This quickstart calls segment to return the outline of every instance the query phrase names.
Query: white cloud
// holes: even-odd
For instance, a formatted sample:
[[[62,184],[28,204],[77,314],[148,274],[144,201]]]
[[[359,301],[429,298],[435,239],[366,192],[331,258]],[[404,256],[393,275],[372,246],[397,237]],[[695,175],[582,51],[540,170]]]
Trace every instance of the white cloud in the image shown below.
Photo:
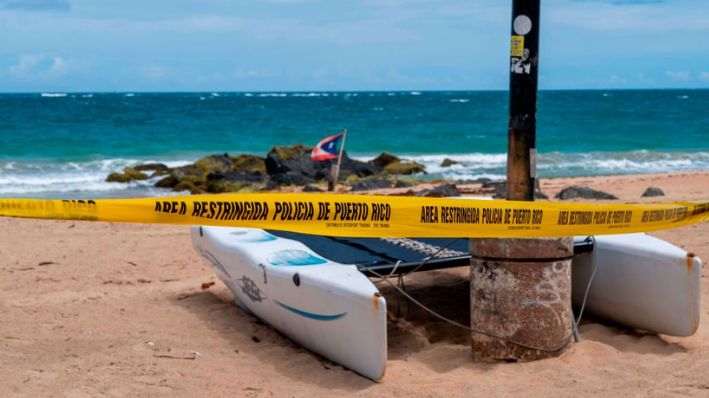
[[[617,75],[613,74],[615,75],[610,76],[609,81],[611,84],[616,85],[626,85],[628,82],[629,81],[621,76]]]
[[[17,63],[9,67],[10,74],[17,78],[52,78],[66,74],[71,71],[76,62],[66,59],[60,56],[55,56],[51,57],[44,54],[21,54]]]
[[[43,59],[43,55],[33,54],[22,54],[17,64],[10,66],[9,70],[11,74],[17,77],[23,77],[27,76],[33,72],[38,66]]]
[[[672,80],[678,82],[685,82],[690,80],[691,78],[690,72],[686,71],[669,71],[669,70],[665,72],[666,76],[668,77]]]
[[[700,80],[705,82],[709,82],[709,73],[708,71],[704,71],[699,74],[699,78]]]
[[[234,72],[234,77],[237,79],[263,78],[274,77],[280,76],[278,75],[280,74],[272,72],[263,70],[245,70],[239,69]]]
[[[155,80],[164,78],[167,74],[167,70],[163,67],[156,65],[147,65],[141,69],[141,74],[145,77],[151,79],[155,79]]]
[[[55,76],[62,75],[68,72],[71,68],[72,62],[65,59],[61,57],[55,56],[53,59],[49,69],[44,73],[48,76]]]

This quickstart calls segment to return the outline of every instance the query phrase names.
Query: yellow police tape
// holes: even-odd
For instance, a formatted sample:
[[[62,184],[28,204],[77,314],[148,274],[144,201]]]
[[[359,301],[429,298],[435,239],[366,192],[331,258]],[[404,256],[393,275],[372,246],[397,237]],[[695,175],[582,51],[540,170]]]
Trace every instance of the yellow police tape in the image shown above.
[[[173,224],[251,227],[332,236],[365,237],[535,237],[610,234],[650,231],[682,226],[709,220],[709,202],[680,202],[657,204],[594,204],[508,201],[463,199],[324,194],[287,194],[266,193],[252,194],[199,195],[157,198],[70,200],[0,199],[0,216],[31,218]]]

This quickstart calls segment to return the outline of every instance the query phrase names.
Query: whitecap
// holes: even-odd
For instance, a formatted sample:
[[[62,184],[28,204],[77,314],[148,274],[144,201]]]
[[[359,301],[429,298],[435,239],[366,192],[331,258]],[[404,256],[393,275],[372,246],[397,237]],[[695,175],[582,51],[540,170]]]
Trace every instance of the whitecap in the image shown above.
[[[642,150],[620,152],[561,153],[557,152],[539,153],[537,161],[537,170],[540,177],[584,176],[666,172],[709,170],[709,152],[665,152]],[[492,154],[482,153],[468,153],[466,154],[423,154],[399,155],[404,159],[414,161],[424,165],[428,173],[424,178],[431,179],[441,178],[459,180],[496,176],[505,178],[507,155],[503,153]],[[441,167],[441,163],[446,157],[459,163],[448,167]],[[370,156],[357,156],[356,158],[364,161],[371,160],[375,155]]]
[[[41,97],[53,98],[57,98],[66,97],[67,95],[67,93],[41,93]]]
[[[80,196],[91,197],[145,196],[174,194],[168,190],[157,189],[152,186],[163,176],[156,177],[142,181],[135,181],[127,184],[106,182],[105,179],[110,172],[120,171],[127,166],[131,166],[141,163],[156,163],[152,160],[144,160],[115,158],[109,159],[55,163],[42,162],[38,163],[26,163],[18,161],[9,162],[0,168],[0,196],[28,196],[35,197]],[[185,160],[161,161],[169,167],[179,167],[190,163],[195,159]]]

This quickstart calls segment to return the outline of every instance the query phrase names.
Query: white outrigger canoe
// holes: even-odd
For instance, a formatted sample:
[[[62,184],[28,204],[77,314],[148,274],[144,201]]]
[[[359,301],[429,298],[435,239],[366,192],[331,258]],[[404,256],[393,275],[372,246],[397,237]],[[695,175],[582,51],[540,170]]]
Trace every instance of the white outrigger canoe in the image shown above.
[[[196,250],[214,269],[217,275],[234,294],[236,305],[253,314],[306,348],[373,380],[383,378],[387,356],[386,303],[376,287],[355,266],[337,263],[320,256],[301,243],[293,240],[280,238],[260,229],[213,227],[192,227],[192,241]]]
[[[331,238],[246,228],[196,226],[190,231],[195,250],[214,268],[217,275],[233,293],[237,306],[256,316],[303,346],[372,380],[380,380],[384,375],[387,356],[386,301],[366,275],[400,273],[469,265],[468,242],[464,239],[446,249],[446,257],[431,259],[421,266],[424,257],[416,248],[437,248],[445,239],[407,240],[406,248],[387,240]],[[587,298],[586,309],[589,313],[638,329],[677,336],[688,336],[695,332],[699,324],[701,263],[700,259],[669,243],[645,234],[598,236],[594,242],[584,238],[575,238],[575,255],[572,265],[572,293],[574,304],[580,305],[592,274],[596,270]]]
[[[572,300],[575,305],[581,305],[595,264],[596,270],[589,292],[585,310],[592,314],[631,327],[657,333],[675,336],[691,336],[699,327],[700,307],[701,259],[664,240],[641,233],[636,234],[596,236],[594,251],[574,256],[572,264]]]

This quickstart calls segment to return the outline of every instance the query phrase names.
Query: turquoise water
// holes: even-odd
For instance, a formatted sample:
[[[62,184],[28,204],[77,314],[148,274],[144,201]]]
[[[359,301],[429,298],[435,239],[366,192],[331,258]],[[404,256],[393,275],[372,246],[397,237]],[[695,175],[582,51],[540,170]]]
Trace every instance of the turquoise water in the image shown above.
[[[455,91],[451,92],[213,93],[70,93],[0,94],[0,196],[131,196],[161,193],[147,187],[148,183],[121,185],[102,182],[107,173],[138,162],[161,161],[176,166],[216,152],[265,154],[271,146],[299,143],[313,145],[326,136],[348,128],[346,148],[351,156],[367,159],[385,150],[425,163],[432,178],[467,179],[481,177],[504,177],[508,114],[506,92]],[[665,90],[615,91],[544,91],[539,93],[538,118],[538,174],[543,177],[709,169],[709,90]],[[445,156],[462,162],[447,170],[438,166]]]

